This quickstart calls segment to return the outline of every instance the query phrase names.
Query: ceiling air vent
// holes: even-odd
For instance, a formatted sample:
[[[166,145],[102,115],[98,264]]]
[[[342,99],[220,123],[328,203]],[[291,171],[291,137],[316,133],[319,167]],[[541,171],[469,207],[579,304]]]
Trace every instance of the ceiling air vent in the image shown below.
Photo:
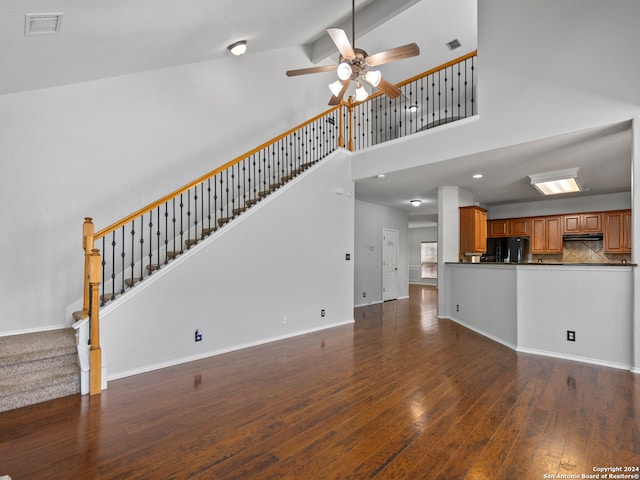
[[[455,39],[451,41],[446,43],[447,47],[451,50],[457,49],[458,48],[462,46],[462,45],[458,39]]]
[[[58,33],[60,29],[62,17],[62,13],[51,13],[47,14],[25,14],[25,35],[30,35],[49,34]]]

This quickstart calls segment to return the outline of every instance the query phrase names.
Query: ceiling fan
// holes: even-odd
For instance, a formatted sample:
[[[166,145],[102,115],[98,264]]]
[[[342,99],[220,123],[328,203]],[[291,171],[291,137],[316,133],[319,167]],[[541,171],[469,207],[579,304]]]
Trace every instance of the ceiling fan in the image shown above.
[[[329,28],[327,32],[336,46],[340,54],[338,65],[321,66],[287,71],[286,76],[295,76],[322,72],[337,71],[338,80],[328,85],[333,95],[328,104],[334,106],[340,103],[350,84],[354,81],[356,86],[355,97],[356,101],[363,101],[368,97],[368,93],[361,82],[369,84],[392,98],[396,98],[402,93],[397,87],[383,78],[379,70],[371,70],[370,68],[406,58],[419,55],[420,51],[418,45],[413,43],[370,55],[366,51],[355,47],[355,0],[352,0],[352,41],[350,42],[344,30],[337,28]]]

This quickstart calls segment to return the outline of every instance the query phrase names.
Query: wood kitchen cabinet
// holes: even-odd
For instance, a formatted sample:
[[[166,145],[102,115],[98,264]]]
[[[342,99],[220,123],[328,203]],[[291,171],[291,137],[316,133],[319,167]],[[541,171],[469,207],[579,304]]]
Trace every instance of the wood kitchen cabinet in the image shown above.
[[[487,235],[489,238],[513,236],[531,236],[531,218],[512,218],[510,219],[505,219],[487,220]]]
[[[486,214],[486,210],[476,206],[470,206],[466,207],[460,207],[460,253],[476,253],[480,254],[486,252],[487,225]]]
[[[509,236],[531,236],[531,218],[514,218],[508,220],[509,232]]]
[[[531,219],[531,243],[530,248],[532,254],[560,254],[563,252],[562,229],[562,216],[548,216],[546,217],[535,217]]]
[[[622,211],[614,211],[603,213],[604,233],[604,251],[607,253],[631,253],[631,210],[624,210]]]
[[[568,234],[595,233],[603,232],[602,221],[602,213],[584,213],[580,214],[563,215],[563,233]]]
[[[487,221],[487,236],[491,238],[500,237],[504,237],[508,236],[509,228],[509,223],[507,219],[498,219],[496,220],[491,220]]]

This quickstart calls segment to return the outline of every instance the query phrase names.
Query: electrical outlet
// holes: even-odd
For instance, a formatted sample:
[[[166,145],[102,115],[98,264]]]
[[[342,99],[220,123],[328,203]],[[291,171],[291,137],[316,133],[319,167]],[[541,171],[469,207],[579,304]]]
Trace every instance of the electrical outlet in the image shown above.
[[[567,330],[567,341],[575,342],[576,340],[576,335],[575,331],[573,331]]]
[[[325,317],[325,309],[322,309],[321,312],[321,317]]]
[[[366,298],[366,292],[363,292],[363,298]]]
[[[202,341],[203,337],[201,332],[198,330],[196,330],[195,333],[195,342],[199,342]]]
[[[459,306],[457,303],[456,308],[456,312],[459,312]]]

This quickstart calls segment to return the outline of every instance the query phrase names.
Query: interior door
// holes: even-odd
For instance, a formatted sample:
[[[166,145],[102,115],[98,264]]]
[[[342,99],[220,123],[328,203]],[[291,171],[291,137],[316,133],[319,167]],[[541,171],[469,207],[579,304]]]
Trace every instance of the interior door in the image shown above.
[[[385,301],[397,299],[397,291],[398,269],[397,265],[398,259],[398,230],[383,229],[383,273],[382,271],[383,282],[382,299]]]

